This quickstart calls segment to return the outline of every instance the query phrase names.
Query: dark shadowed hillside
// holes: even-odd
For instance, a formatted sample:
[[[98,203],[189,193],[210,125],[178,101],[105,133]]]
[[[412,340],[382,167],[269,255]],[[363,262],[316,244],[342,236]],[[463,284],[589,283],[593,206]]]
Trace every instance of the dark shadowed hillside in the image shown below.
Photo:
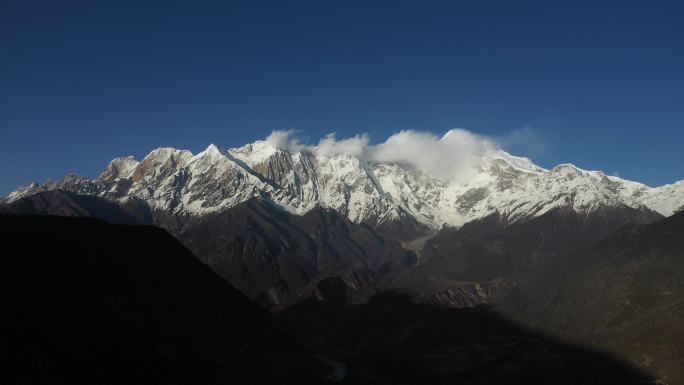
[[[310,348],[331,359],[344,369],[349,383],[376,384],[570,384],[643,384],[649,382],[646,375],[604,354],[555,342],[539,335],[520,328],[485,307],[466,309],[446,309],[414,303],[407,296],[385,293],[374,297],[366,304],[349,306],[311,300],[293,306],[278,314],[285,322]]]
[[[506,309],[507,313],[535,328],[575,341],[607,349],[643,368],[654,373],[666,383],[677,384],[684,383],[684,303],[682,299],[684,294],[684,212],[649,225],[625,227],[607,239],[594,249],[577,255],[562,266],[568,273],[552,286],[548,286],[537,296],[524,296]]]
[[[567,258],[579,250],[587,250],[624,225],[650,223],[663,217],[658,214],[648,210],[638,210],[626,207],[604,208],[588,216],[569,210],[558,209],[526,221],[508,223],[496,213],[481,220],[471,222],[458,229],[444,229],[427,241],[420,252],[419,265],[396,278],[393,286],[418,294],[423,300],[451,307],[473,306],[481,303],[498,302],[514,290],[529,290],[536,291],[541,284],[554,279],[557,274],[567,274],[565,270],[557,268]]]
[[[179,239],[219,275],[225,278],[249,296],[270,307],[281,306],[307,298],[311,294],[321,294],[317,287],[318,281],[335,277],[348,288],[350,302],[356,297],[362,299],[373,293],[378,282],[387,275],[415,264],[415,255],[401,248],[400,242],[382,238],[366,225],[353,223],[333,210],[317,208],[301,216],[293,215],[276,208],[263,201],[254,199],[206,219],[180,235]]]
[[[332,370],[309,355],[292,340],[266,311],[250,301],[204,265],[164,230],[155,227],[111,225],[98,220],[78,218],[0,216],[1,251],[0,276],[4,320],[0,358],[7,366],[0,375],[4,384],[217,384],[316,383]]]

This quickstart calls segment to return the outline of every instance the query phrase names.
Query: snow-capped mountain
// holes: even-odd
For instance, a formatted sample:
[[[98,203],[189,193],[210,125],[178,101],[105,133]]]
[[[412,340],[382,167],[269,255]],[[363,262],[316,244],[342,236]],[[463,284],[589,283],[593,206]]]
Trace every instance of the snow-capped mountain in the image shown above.
[[[137,199],[146,202],[151,209],[174,215],[201,216],[229,208],[254,197],[262,198],[292,213],[301,215],[318,206],[334,209],[354,222],[378,225],[408,218],[433,229],[449,226],[457,227],[467,222],[496,212],[511,222],[541,215],[555,208],[568,207],[579,213],[590,213],[605,206],[653,210],[667,217],[684,207],[684,182],[655,188],[595,171],[586,171],[569,164],[563,164],[549,170],[537,166],[528,159],[513,156],[500,149],[481,157],[476,172],[465,181],[439,177],[407,164],[366,160],[359,156],[340,154],[318,154],[305,148],[296,151],[280,148],[266,141],[258,141],[241,147],[222,150],[213,144],[198,154],[171,148],[161,148],[153,151],[140,161],[127,157],[114,159],[98,177],[93,179],[70,175],[59,181],[24,186],[9,194],[5,201],[9,202],[44,191],[58,189],[115,200]]]

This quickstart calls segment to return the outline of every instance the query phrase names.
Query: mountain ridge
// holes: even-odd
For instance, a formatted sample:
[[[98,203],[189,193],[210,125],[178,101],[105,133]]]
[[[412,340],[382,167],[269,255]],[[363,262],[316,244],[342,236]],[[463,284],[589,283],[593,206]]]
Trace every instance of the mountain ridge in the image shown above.
[[[500,150],[479,160],[479,169],[464,183],[434,176],[424,170],[401,163],[368,161],[359,156],[340,154],[317,154],[305,148],[295,151],[277,147],[265,141],[257,141],[240,147],[223,150],[213,144],[198,154],[167,147],[153,150],[139,162],[130,156],[114,159],[97,178],[90,178],[69,174],[60,180],[22,186],[3,199],[3,203],[10,203],[39,192],[62,189],[82,195],[90,195],[118,201],[136,199],[147,203],[151,211],[176,216],[199,217],[224,210],[255,197],[263,199],[291,213],[302,215],[316,207],[332,208],[356,223],[366,223],[375,227],[388,226],[399,223],[416,229],[405,238],[413,238],[444,227],[459,227],[465,223],[498,212],[512,222],[535,217],[555,208],[570,207],[577,212],[589,213],[603,206],[628,206],[634,208],[646,208],[667,217],[684,207],[684,181],[654,188],[597,171],[588,171],[566,163],[547,170],[535,165],[529,159],[514,156]]]

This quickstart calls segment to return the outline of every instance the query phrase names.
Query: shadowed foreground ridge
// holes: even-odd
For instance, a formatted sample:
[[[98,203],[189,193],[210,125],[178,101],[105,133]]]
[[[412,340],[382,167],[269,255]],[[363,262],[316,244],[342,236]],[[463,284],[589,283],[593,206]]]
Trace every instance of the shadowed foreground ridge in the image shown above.
[[[230,383],[251,384],[278,383],[313,383],[331,371],[301,348],[281,330],[271,315],[250,301],[200,262],[164,230],[149,226],[111,225],[96,219],[77,218],[0,216],[0,231],[3,247],[0,285],[6,325],[2,330],[1,360],[9,364],[10,370],[2,373],[2,383],[68,384],[187,384]]]
[[[592,350],[562,343],[520,327],[486,307],[462,309],[446,309],[412,302],[408,295],[385,293],[374,297],[366,304],[353,306],[312,300],[293,306],[279,313],[279,317],[312,349],[346,364],[348,383],[377,384],[627,384],[643,384],[651,382],[646,374],[605,354]]]
[[[345,304],[346,285],[321,285],[325,302],[313,298],[280,312],[278,320],[249,300],[204,265],[164,230],[149,226],[111,225],[96,219],[22,216],[0,216],[0,227],[4,249],[0,276],[9,327],[3,329],[1,358],[13,369],[3,373],[3,383],[138,384],[297,384],[320,383],[367,384],[537,384],[647,384],[648,376],[606,355],[560,343],[524,330],[485,307],[470,309],[444,309],[412,303],[409,297],[390,293],[377,295],[364,305]],[[339,381],[328,377],[334,370],[322,361],[344,369]]]

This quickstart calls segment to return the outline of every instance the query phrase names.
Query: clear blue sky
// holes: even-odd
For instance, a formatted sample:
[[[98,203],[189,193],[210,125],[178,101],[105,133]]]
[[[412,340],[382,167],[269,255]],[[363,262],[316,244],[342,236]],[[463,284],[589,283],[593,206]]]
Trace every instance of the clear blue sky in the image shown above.
[[[529,126],[546,144],[546,150],[529,155],[543,167],[568,162],[656,185],[684,178],[684,1],[666,1],[508,1],[243,1],[21,1],[5,0],[0,7],[0,194],[28,181],[62,177],[67,171],[95,177],[114,156],[130,154],[140,157],[158,146],[174,146],[199,151],[212,142],[228,148],[265,137],[272,129],[298,128],[313,140],[333,130],[341,137],[367,131],[375,142],[398,130],[408,128],[441,133],[456,126],[496,137]]]

